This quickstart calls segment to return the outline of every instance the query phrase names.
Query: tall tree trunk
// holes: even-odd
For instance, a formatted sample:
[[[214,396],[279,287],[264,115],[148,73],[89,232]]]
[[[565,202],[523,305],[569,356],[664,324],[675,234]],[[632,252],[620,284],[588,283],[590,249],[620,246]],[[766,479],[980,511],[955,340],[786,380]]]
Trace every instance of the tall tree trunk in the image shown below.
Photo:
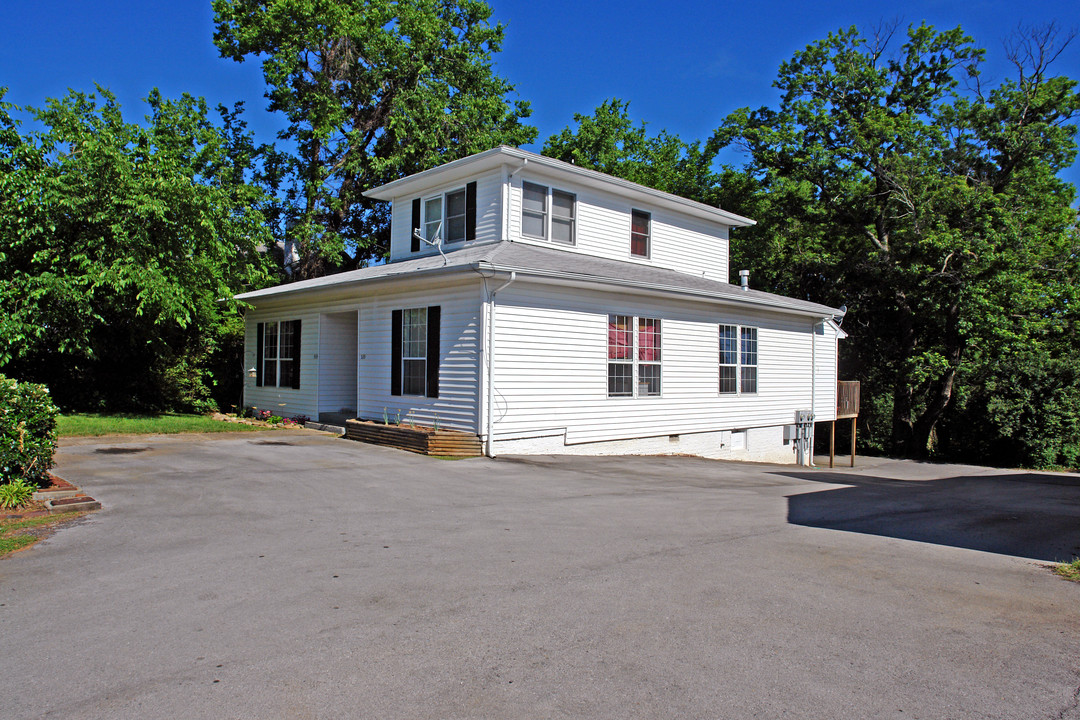
[[[948,365],[943,374],[932,383],[928,391],[925,408],[913,425],[908,452],[915,457],[926,457],[930,450],[930,440],[937,424],[943,415],[951,400],[955,377],[961,361],[965,344],[959,330],[960,309],[958,301],[954,299],[945,309],[945,355]]]
[[[917,342],[915,327],[915,317],[903,294],[898,294],[897,299],[900,310],[898,321],[899,329],[899,366],[896,372],[893,389],[892,428],[892,448],[894,452],[902,452],[910,446],[913,427],[913,413],[914,391],[906,361],[913,356]]]

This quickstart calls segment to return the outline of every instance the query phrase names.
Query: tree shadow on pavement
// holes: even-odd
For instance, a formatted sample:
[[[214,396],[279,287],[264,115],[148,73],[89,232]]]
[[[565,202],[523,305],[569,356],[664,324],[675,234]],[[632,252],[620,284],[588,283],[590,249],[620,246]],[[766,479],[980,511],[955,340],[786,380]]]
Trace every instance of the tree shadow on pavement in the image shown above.
[[[799,525],[884,536],[1049,561],[1068,561],[1080,555],[1080,478],[1063,475],[1028,473],[992,475],[964,475],[928,480],[905,480],[848,473],[784,471],[777,474],[800,479],[846,486],[788,496],[788,522]]]

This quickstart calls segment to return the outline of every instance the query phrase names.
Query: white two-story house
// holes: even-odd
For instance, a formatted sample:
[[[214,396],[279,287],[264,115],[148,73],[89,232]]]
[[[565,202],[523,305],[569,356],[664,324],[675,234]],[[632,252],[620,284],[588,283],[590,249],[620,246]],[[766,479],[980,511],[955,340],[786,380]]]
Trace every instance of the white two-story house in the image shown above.
[[[246,381],[245,402],[280,414],[397,420],[458,430],[479,436],[488,454],[579,453],[583,454],[684,453],[716,458],[795,462],[792,428],[797,411],[812,411],[819,422],[835,418],[840,310],[729,283],[729,230],[754,222],[726,211],[515,148],[499,147],[372,189],[366,196],[393,203],[390,260],[382,265],[237,295],[250,306],[246,316],[245,365],[257,369]]]

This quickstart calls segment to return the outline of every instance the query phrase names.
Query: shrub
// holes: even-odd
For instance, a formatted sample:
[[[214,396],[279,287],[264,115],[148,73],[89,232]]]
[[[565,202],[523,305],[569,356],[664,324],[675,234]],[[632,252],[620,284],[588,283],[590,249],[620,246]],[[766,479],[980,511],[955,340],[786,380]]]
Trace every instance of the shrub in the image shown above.
[[[36,487],[23,478],[20,477],[13,480],[0,486],[0,508],[5,509],[10,509],[17,508],[27,503],[31,498]]]
[[[52,466],[56,443],[56,418],[59,411],[50,398],[48,390],[42,385],[20,382],[0,375],[0,484],[22,479],[31,484],[38,484]]]
[[[283,420],[282,416],[272,415],[266,421],[272,425],[281,424]]]
[[[293,424],[303,425],[308,422],[312,419],[309,416],[302,414],[298,414],[289,418]]]

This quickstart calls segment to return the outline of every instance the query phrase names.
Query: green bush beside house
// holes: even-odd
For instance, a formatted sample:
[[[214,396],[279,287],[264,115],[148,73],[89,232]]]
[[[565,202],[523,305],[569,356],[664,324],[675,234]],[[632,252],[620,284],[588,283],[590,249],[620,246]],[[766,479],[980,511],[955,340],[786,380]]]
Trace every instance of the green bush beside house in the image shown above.
[[[38,485],[45,477],[52,465],[56,446],[56,421],[59,410],[52,401],[48,389],[43,385],[22,382],[0,375],[0,486],[15,483]]]

